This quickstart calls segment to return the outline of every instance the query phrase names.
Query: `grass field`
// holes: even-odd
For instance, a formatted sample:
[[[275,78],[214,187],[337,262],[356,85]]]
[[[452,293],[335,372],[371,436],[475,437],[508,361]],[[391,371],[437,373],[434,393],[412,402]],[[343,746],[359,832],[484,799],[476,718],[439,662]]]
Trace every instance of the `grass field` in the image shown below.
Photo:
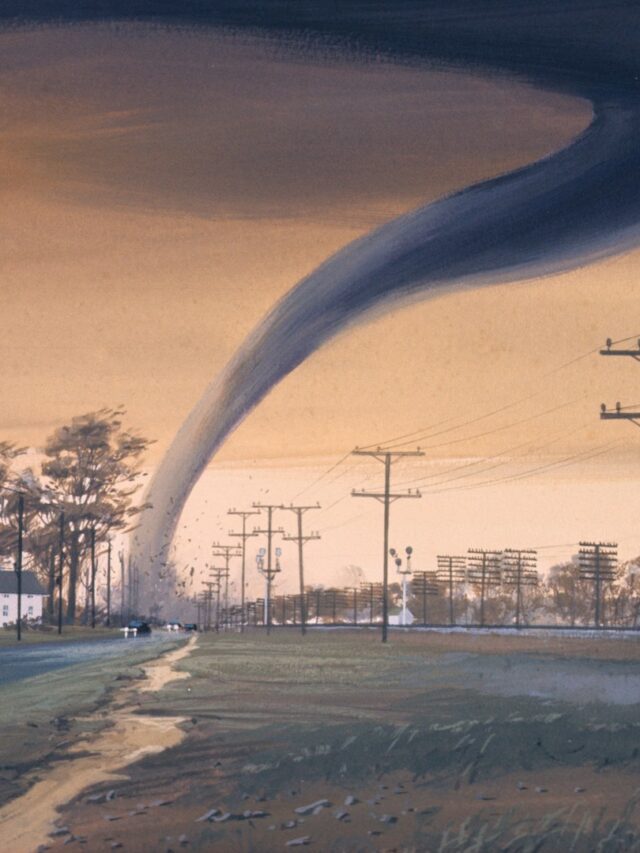
[[[110,849],[119,843],[128,851],[208,850],[268,852],[286,849],[291,840],[319,851],[573,851],[577,852],[640,850],[639,817],[635,804],[640,786],[640,646],[631,641],[391,634],[391,642],[383,647],[377,634],[366,632],[314,632],[304,638],[289,630],[265,634],[201,636],[194,652],[178,664],[192,677],[169,685],[160,693],[140,695],[141,713],[184,716],[187,736],[179,746],[129,766],[128,779],[113,785],[115,798],[100,802],[101,787],[64,808],[60,821],[90,850]],[[62,838],[51,840],[52,849],[62,845]]]
[[[70,626],[64,625],[62,634],[58,635],[56,627],[52,627],[46,630],[38,629],[23,628],[20,643],[17,639],[15,627],[0,629],[0,649],[12,646],[18,646],[22,644],[28,645],[44,643],[52,643],[65,642],[89,639],[99,639],[121,637],[121,632],[116,628],[107,628],[99,626],[94,629],[83,626]]]

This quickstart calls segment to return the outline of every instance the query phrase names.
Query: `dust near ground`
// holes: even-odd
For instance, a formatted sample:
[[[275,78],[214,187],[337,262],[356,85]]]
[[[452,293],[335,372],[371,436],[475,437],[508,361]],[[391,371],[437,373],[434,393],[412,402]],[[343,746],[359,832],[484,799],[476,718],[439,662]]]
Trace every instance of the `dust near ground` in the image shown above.
[[[556,851],[622,851],[640,849],[640,828],[634,800],[640,789],[640,691],[633,697],[639,673],[640,645],[634,641],[413,634],[393,633],[389,645],[381,645],[377,634],[366,632],[310,632],[304,639],[292,630],[280,630],[268,637],[261,633],[200,637],[197,647],[176,666],[189,672],[192,678],[168,683],[160,692],[138,693],[139,714],[183,718],[186,736],[177,746],[129,765],[122,780],[94,786],[62,809],[48,848],[76,847],[91,850],[169,851],[174,849],[277,852],[293,841],[319,851]],[[591,683],[595,672],[625,682],[624,703],[612,703],[604,690],[596,699],[580,682]],[[568,672],[573,677],[562,698],[527,695],[533,671],[539,688],[547,674],[552,694]]]

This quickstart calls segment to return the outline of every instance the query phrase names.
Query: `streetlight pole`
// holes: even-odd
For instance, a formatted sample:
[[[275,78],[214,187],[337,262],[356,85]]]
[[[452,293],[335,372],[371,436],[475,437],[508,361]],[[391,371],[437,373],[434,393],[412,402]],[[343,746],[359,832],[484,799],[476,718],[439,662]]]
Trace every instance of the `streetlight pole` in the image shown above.
[[[397,572],[402,575],[402,624],[405,628],[407,624],[407,589],[408,577],[411,573],[411,558],[413,551],[412,546],[407,546],[405,550],[406,556],[406,568],[402,570],[402,560],[398,555],[394,548],[389,549],[389,554],[395,558],[395,563],[397,568]]]

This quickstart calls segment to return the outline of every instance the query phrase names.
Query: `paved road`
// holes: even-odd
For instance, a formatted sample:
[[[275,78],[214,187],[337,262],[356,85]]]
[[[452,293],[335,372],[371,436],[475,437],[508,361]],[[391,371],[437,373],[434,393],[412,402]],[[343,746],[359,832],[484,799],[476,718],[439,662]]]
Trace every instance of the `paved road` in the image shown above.
[[[142,645],[161,645],[171,637],[165,633],[156,632],[149,636],[126,640],[122,637],[79,641],[67,641],[59,643],[46,643],[34,645],[14,646],[0,650],[0,688],[10,683],[58,669],[99,659],[112,658],[131,650],[133,643],[137,649]]]

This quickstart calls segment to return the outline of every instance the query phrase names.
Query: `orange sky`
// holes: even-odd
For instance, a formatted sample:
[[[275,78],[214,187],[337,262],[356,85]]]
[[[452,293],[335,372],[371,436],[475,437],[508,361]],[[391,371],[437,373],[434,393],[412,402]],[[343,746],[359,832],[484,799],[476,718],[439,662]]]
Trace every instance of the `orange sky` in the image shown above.
[[[295,59],[260,41],[130,25],[33,29],[2,34],[0,71],[2,263],[0,365],[4,404],[0,413],[0,436],[38,446],[53,427],[75,414],[105,405],[125,404],[132,424],[157,441],[150,464],[161,454],[204,388],[277,298],[337,248],[393,216],[469,183],[529,162],[566,143],[590,121],[589,104],[508,81],[349,60]],[[395,311],[339,336],[288,377],[231,437],[214,465],[213,496],[230,470],[244,472],[237,502],[259,498],[248,478],[265,466],[278,483],[284,501],[356,444],[368,444],[447,420],[452,427],[528,395],[533,399],[468,428],[422,440],[429,457],[401,479],[422,475],[435,458],[445,471],[459,460],[500,456],[501,468],[455,484],[471,484],[620,441],[610,454],[568,469],[561,475],[576,487],[571,502],[580,506],[586,481],[621,483],[601,508],[585,499],[584,536],[602,520],[603,534],[623,521],[621,509],[637,474],[635,430],[622,424],[601,424],[596,415],[601,400],[636,402],[636,364],[590,357],[549,375],[556,367],[599,346],[608,335],[618,339],[636,333],[634,288],[637,252],[555,278],[456,294]],[[336,542],[356,510],[344,499],[323,521]],[[509,507],[497,487],[450,493],[464,499]],[[527,515],[547,501],[524,480],[509,488],[525,502]],[[339,480],[304,496],[331,503],[346,492]],[[561,543],[572,524],[563,525],[557,520],[545,541]],[[364,562],[372,530],[356,532]],[[631,519],[608,536],[633,535]],[[453,510],[443,508],[439,529],[453,523]],[[476,546],[481,532],[470,523],[465,535]],[[553,473],[543,478],[549,489],[560,487]]]

